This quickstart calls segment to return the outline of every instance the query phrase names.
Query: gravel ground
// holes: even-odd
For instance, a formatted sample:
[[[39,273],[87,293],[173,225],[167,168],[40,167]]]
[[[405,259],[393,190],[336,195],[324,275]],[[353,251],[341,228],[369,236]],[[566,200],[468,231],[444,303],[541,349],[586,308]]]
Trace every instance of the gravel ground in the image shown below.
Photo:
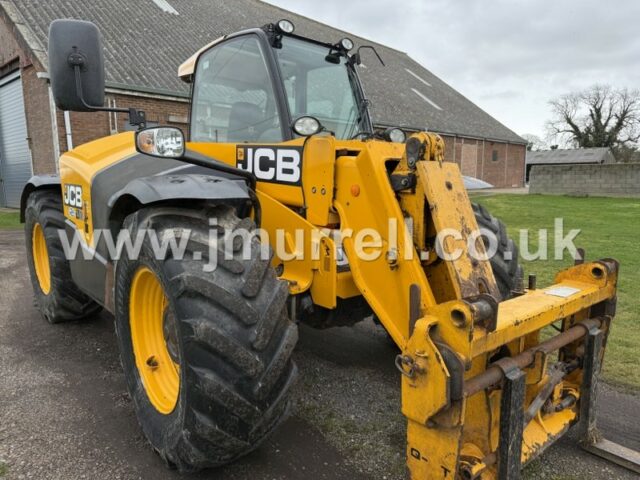
[[[9,479],[170,479],[185,478],[165,468],[147,445],[138,428],[121,373],[111,317],[103,313],[91,321],[52,326],[42,320],[32,305],[32,296],[23,255],[22,232],[0,232],[0,476]],[[396,352],[379,328],[367,321],[352,328],[317,331],[302,327],[300,344],[295,354],[301,373],[291,417],[275,435],[253,454],[226,468],[186,477],[192,479],[256,480],[287,479],[404,479],[404,420],[399,410],[400,400],[399,379],[392,362]],[[579,450],[568,436],[561,440],[525,471],[526,479],[636,479],[634,475]],[[600,400],[604,407],[600,424],[607,437],[640,450],[640,424],[637,420],[640,398],[602,386]]]

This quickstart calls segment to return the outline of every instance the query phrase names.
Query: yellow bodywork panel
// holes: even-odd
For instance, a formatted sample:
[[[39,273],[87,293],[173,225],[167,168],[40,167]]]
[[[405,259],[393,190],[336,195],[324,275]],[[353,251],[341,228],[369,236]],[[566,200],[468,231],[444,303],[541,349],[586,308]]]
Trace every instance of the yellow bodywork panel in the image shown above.
[[[344,275],[338,280],[335,257],[335,244],[324,229],[338,218],[332,208],[334,188],[336,139],[328,136],[320,136],[306,140],[300,139],[278,144],[278,148],[293,147],[304,148],[302,160],[302,180],[300,186],[285,185],[263,181],[257,181],[257,191],[262,211],[262,227],[268,235],[270,244],[276,247],[274,263],[284,266],[281,278],[289,282],[290,293],[294,295],[310,290],[314,303],[326,308],[335,308],[337,298],[348,298],[356,295],[352,275]],[[189,148],[236,167],[248,148],[258,148],[253,145],[190,143]],[[284,236],[283,241],[277,242],[277,235]]]
[[[339,156],[336,163],[336,190],[334,206],[340,218],[342,232],[349,231],[350,235],[342,240],[351,268],[355,283],[393,339],[399,346],[404,347],[409,336],[410,310],[409,287],[416,284],[422,293],[421,306],[435,303],[417,255],[407,258],[402,252],[413,250],[412,240],[405,226],[404,215],[391,189],[383,160],[397,158],[398,150],[391,145],[371,143],[356,156]],[[365,238],[373,232],[380,234],[380,245],[376,245],[378,256],[366,251],[356,252],[356,239],[360,238],[365,242],[374,242],[374,238]],[[398,235],[391,234],[394,225]],[[392,263],[389,259],[398,257]]]
[[[66,198],[70,191],[75,195],[74,188],[81,187],[81,200],[73,207],[69,205],[69,201],[64,201],[64,215],[73,223],[85,242],[89,245],[93,245],[93,230],[91,196],[92,179],[100,171],[115,164],[136,153],[133,132],[127,132],[96,140],[79,146],[61,156],[59,163],[59,170],[63,194]]]
[[[210,143],[193,142],[188,144],[188,148],[228,164],[231,166],[236,167],[243,154],[245,148],[253,146],[248,144]],[[266,182],[258,180],[257,187],[258,191],[265,193],[282,204],[283,208],[296,207],[302,207],[304,203],[302,191],[298,186]],[[303,139],[281,143],[276,146],[281,148],[286,146],[299,147],[303,146]],[[305,173],[303,170],[303,184]]]

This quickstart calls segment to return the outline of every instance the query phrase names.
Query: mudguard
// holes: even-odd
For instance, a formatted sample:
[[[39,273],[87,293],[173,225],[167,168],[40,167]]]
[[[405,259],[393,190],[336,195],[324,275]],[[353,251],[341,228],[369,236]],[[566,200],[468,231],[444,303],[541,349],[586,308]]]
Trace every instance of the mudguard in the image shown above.
[[[134,179],[123,188],[115,193],[108,199],[107,206],[110,212],[123,197],[130,196],[134,198],[142,205],[146,205],[157,202],[169,200],[182,200],[186,199],[201,200],[235,200],[250,199],[248,188],[244,179],[240,178],[230,178],[218,175],[190,173],[192,174],[183,174],[159,175]]]
[[[25,218],[25,212],[27,199],[32,192],[38,189],[48,188],[49,189],[61,189],[61,183],[59,175],[36,175],[31,177],[23,189],[21,196],[20,207],[20,222],[24,224]]]
[[[224,201],[241,207],[247,205],[251,199],[246,182],[243,178],[218,175],[210,170],[205,173],[181,173],[189,170],[190,166],[173,173],[167,173],[133,179],[122,188],[112,193],[103,204],[101,197],[106,191],[95,187],[92,193],[93,209],[93,230],[109,228],[109,222],[118,219],[122,220],[130,212],[131,201],[138,207],[161,202],[192,200]],[[107,293],[111,288],[110,280],[112,260],[109,256],[104,242],[99,242],[95,247],[97,253],[89,268],[86,261],[80,258],[71,260],[72,275],[77,284],[83,285],[90,295],[109,310],[112,310],[111,299]],[[67,232],[69,236],[73,234],[72,229]],[[119,220],[112,223],[119,226]]]

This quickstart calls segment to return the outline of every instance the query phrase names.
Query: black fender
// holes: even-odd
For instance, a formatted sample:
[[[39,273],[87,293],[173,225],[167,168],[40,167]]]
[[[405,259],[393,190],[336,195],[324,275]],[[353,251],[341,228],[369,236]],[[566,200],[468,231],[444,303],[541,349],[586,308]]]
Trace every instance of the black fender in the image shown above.
[[[250,200],[250,196],[246,182],[242,178],[234,179],[217,175],[193,174],[180,174],[160,175],[138,178],[131,181],[123,188],[112,195],[107,202],[108,209],[113,209],[120,199],[125,196],[134,197],[142,206],[162,201],[191,199],[196,200],[240,200],[244,199]]]
[[[162,202],[185,200],[222,200],[226,202],[247,203],[251,201],[253,197],[245,181],[241,178],[231,178],[219,175],[192,173],[179,173],[164,175],[157,175],[133,179],[123,188],[111,195],[107,202],[106,211],[108,218],[101,219],[96,222],[96,211],[94,207],[94,225],[98,227],[106,227],[109,220],[121,217],[123,213],[132,213],[127,211],[132,202],[136,205],[141,206]]]
[[[92,214],[94,231],[107,228],[115,238],[121,228],[125,217],[139,209],[151,204],[205,200],[214,202],[220,200],[233,205],[240,210],[251,211],[252,196],[245,180],[240,177],[230,178],[211,174],[209,169],[206,173],[183,173],[183,168],[175,173],[164,173],[132,179],[121,188],[115,191],[105,198],[104,186],[92,190]],[[77,285],[83,285],[90,295],[112,312],[113,260],[109,255],[105,242],[101,240],[95,246],[95,258],[89,261],[78,258],[71,261],[72,276]],[[69,236],[73,235],[73,228],[69,228],[67,232]],[[106,184],[113,177],[105,176]]]
[[[38,175],[32,176],[24,187],[21,195],[20,208],[20,222],[24,224],[25,216],[26,205],[28,198],[33,191],[41,189],[58,189],[62,195],[60,176],[52,174],[50,175]]]

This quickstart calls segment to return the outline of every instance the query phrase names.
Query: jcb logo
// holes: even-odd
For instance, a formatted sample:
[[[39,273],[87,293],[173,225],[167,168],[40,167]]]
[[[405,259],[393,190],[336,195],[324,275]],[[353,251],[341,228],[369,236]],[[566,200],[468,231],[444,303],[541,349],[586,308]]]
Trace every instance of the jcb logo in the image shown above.
[[[82,208],[83,204],[82,193],[82,186],[66,184],[64,187],[63,198],[64,204],[69,205],[67,206],[78,208]]]
[[[256,176],[257,180],[266,182],[301,185],[302,147],[277,148],[266,146],[239,146],[237,149],[236,166],[241,169],[251,172]]]

